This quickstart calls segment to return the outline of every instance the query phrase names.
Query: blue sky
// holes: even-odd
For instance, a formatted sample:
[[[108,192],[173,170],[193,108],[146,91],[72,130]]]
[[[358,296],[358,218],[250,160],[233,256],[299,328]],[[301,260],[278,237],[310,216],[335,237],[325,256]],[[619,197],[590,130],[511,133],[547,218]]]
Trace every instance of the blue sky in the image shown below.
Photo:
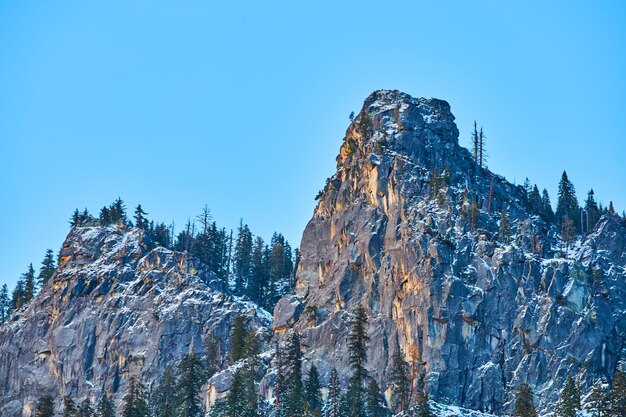
[[[547,2],[445,1],[372,2],[368,1],[224,1],[44,1],[0,2],[0,229],[0,282],[12,286],[30,261],[38,267],[46,248],[58,249],[69,229],[67,220],[75,207],[97,211],[120,195],[130,209],[141,202],[152,218],[181,225],[207,204],[220,225],[235,228],[242,217],[256,234],[269,238],[274,230],[282,231],[296,247],[315,204],[314,196],[334,170],[336,156],[351,111],[358,111],[366,95],[379,88],[396,88],[415,96],[436,97],[450,101],[465,145],[474,119],[486,129],[490,169],[520,183],[526,177],[549,190],[554,203],[560,173],[566,168],[581,198],[591,186],[606,205],[611,198],[620,212],[626,207],[624,188],[626,144],[626,2],[553,1]]]

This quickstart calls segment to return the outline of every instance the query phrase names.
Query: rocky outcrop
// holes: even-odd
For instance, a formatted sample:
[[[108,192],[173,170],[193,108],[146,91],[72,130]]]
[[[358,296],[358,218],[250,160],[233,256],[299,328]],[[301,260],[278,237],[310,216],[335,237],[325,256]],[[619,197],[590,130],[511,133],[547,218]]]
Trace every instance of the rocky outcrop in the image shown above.
[[[60,265],[51,281],[24,310],[18,312],[0,328],[0,412],[3,417],[29,416],[37,399],[44,394],[50,394],[59,399],[67,394],[79,402],[86,397],[96,402],[105,391],[110,392],[119,406],[129,378],[137,374],[150,390],[167,363],[174,364],[180,357],[192,350],[203,356],[208,338],[223,342],[222,356],[226,357],[232,319],[241,314],[248,316],[248,327],[263,333],[271,323],[271,316],[253,304],[234,298],[212,272],[192,256],[160,247],[151,249],[141,229],[110,227],[79,227],[72,229],[63,246],[60,256]],[[206,397],[217,395],[214,387]]]
[[[554,228],[527,210],[523,189],[476,165],[468,151],[458,145],[458,132],[449,104],[442,100],[417,98],[393,90],[373,92],[347,131],[337,159],[337,172],[329,179],[303,235],[295,295],[282,298],[274,312],[274,330],[280,336],[295,329],[303,334],[308,360],[317,364],[326,375],[333,366],[348,375],[346,336],[351,311],[361,303],[369,312],[369,371],[384,388],[389,380],[391,355],[399,348],[416,371],[415,384],[423,384],[432,399],[473,409],[499,413],[510,409],[511,387],[527,381],[540,396],[540,410],[553,403],[567,375],[576,377],[584,391],[597,376],[612,376],[623,353],[626,334],[626,230],[616,217],[604,216],[594,231],[565,250]]]

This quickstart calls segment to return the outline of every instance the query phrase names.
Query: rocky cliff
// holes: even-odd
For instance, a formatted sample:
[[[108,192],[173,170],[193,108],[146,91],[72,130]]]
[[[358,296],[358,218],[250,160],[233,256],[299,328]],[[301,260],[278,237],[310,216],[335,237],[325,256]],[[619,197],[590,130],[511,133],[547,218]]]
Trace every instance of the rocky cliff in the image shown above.
[[[274,331],[280,336],[295,329],[303,334],[308,360],[318,364],[326,375],[333,366],[348,375],[346,338],[351,311],[359,304],[366,306],[369,316],[369,371],[384,387],[388,386],[391,356],[399,348],[417,373],[416,384],[423,384],[432,399],[473,409],[498,413],[510,410],[511,388],[525,381],[539,394],[541,410],[553,403],[567,375],[575,376],[584,391],[597,376],[611,377],[624,353],[626,330],[626,230],[616,217],[604,216],[592,232],[565,249],[554,227],[526,210],[523,189],[477,165],[467,150],[458,145],[458,132],[449,104],[442,100],[417,98],[393,90],[372,93],[347,131],[337,159],[337,172],[328,180],[302,239],[296,294],[282,298],[274,311]]]
[[[235,299],[214,274],[192,256],[158,247],[151,250],[142,230],[110,227],[77,227],[72,229],[62,248],[59,268],[49,283],[25,309],[18,312],[0,328],[0,416],[29,416],[37,399],[46,393],[58,398],[68,395],[79,402],[87,397],[96,403],[106,389],[120,405],[128,381],[132,375],[139,375],[149,390],[167,363],[174,364],[184,354],[192,350],[203,356],[208,338],[221,341],[225,358],[233,317],[246,314],[249,328],[265,333],[271,321],[271,316],[253,304]]]

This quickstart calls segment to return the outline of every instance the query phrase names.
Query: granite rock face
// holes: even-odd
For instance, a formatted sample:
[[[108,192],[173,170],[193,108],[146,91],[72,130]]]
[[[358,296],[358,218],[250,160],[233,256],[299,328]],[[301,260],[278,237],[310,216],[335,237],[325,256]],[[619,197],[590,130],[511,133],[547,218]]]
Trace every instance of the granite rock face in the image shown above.
[[[158,247],[150,250],[141,230],[110,227],[74,227],[63,245],[59,268],[49,283],[24,310],[17,312],[0,330],[0,415],[7,417],[31,415],[38,397],[48,393],[59,399],[67,394],[80,403],[85,397],[97,402],[105,391],[111,393],[119,407],[130,376],[137,375],[151,389],[167,363],[174,364],[183,355],[192,350],[201,355],[205,353],[207,338],[223,341],[225,358],[233,317],[242,314],[246,316],[249,328],[262,333],[268,330],[272,317],[254,304],[235,299],[212,272],[190,255]],[[215,388],[206,391],[206,402],[216,395]]]
[[[274,332],[281,338],[294,329],[302,333],[308,361],[316,363],[326,377],[334,366],[344,375],[349,375],[346,339],[351,311],[361,303],[369,313],[369,371],[383,387],[388,387],[392,354],[399,348],[416,371],[415,383],[425,386],[432,400],[497,414],[511,409],[512,388],[524,381],[542,398],[538,408],[545,410],[554,400],[568,374],[578,379],[584,392],[598,376],[611,377],[625,354],[626,322],[626,230],[616,217],[604,216],[593,231],[567,248],[559,241],[556,229],[526,209],[524,190],[476,164],[467,150],[458,145],[458,132],[449,104],[442,100],[417,98],[395,91],[382,90],[372,93],[347,131],[337,159],[337,170],[318,196],[318,205],[303,234],[295,295],[285,296],[274,311]],[[501,214],[505,213],[509,227],[500,227]]]

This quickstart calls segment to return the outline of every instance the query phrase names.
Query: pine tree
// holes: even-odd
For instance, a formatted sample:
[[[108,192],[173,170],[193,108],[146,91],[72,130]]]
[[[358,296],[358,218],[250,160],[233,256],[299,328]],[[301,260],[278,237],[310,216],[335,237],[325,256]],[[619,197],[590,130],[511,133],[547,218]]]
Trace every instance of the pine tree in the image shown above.
[[[305,384],[305,401],[308,406],[311,415],[321,415],[322,403],[322,396],[321,387],[318,370],[315,365],[312,365],[308,372]]]
[[[149,417],[149,409],[145,397],[145,389],[143,385],[137,377],[132,377],[129,382],[126,393],[123,399],[124,403],[122,417]]]
[[[548,191],[544,188],[542,192],[542,209],[543,217],[545,221],[550,222],[554,221],[554,213],[552,208],[551,203],[550,197]]]
[[[360,304],[356,310],[352,319],[350,332],[348,338],[349,361],[351,370],[351,374],[347,396],[349,411],[349,417],[360,417],[364,416],[362,408],[365,398],[364,383],[368,376],[365,366],[367,359],[366,347],[369,340],[366,329],[367,321],[367,315],[364,307]]]
[[[106,206],[104,206],[100,211],[98,222],[100,226],[106,226],[112,223],[110,209]]]
[[[559,225],[563,225],[565,217],[566,215],[573,223],[574,231],[580,230],[580,220],[579,207],[574,186],[568,178],[567,174],[564,170],[561,180],[559,184],[558,197],[556,216]]]
[[[8,294],[8,288],[6,284],[3,284],[0,290],[0,323],[3,323],[7,319],[10,312],[10,302]]]
[[[541,215],[543,212],[543,204],[541,195],[538,188],[536,183],[528,195],[528,207],[532,213],[539,214]]]
[[[152,240],[154,241],[157,246],[161,246],[165,248],[171,248],[172,240],[171,242],[170,232],[169,228],[163,223],[157,223],[151,235]]]
[[[41,266],[37,280],[41,289],[45,285],[52,276],[56,270],[56,266],[54,257],[54,253],[51,249],[47,249],[43,260]]]
[[[514,404],[514,409],[511,417],[537,417],[536,409],[533,404],[533,393],[529,385],[522,383],[517,387]]]
[[[274,403],[275,415],[278,417],[282,417],[284,409],[283,404],[285,390],[284,375],[284,367],[282,357],[282,351],[278,342],[277,341],[275,349],[275,366],[276,370],[275,391],[275,405]]]
[[[592,188],[588,193],[585,202],[586,221],[587,225],[586,231],[588,232],[592,231],[599,220],[601,214],[597,203],[595,200],[595,196]]]
[[[20,309],[24,306],[25,302],[25,283],[22,277],[19,278],[12,292],[9,311],[16,311]]]
[[[430,408],[427,395],[423,390],[419,390],[416,395],[413,407],[413,417],[431,417],[433,414]]]
[[[98,404],[96,409],[96,413],[97,417],[115,417],[115,409],[113,403],[106,392],[101,398]]]
[[[284,293],[283,289],[288,287],[288,283],[293,269],[293,264],[290,244],[285,241],[283,234],[274,233],[271,240],[268,257],[268,267],[269,281],[267,284],[266,299],[264,305],[267,309],[271,310],[279,299]]]
[[[119,223],[123,225],[127,225],[126,210],[125,206],[122,200],[118,197],[110,207],[109,209],[110,217],[110,223]]]
[[[235,362],[245,357],[246,350],[245,343],[246,336],[245,321],[245,316],[238,316],[234,318],[231,329],[230,346],[230,357],[232,362]]]
[[[25,304],[31,301],[34,297],[36,291],[35,276],[35,272],[32,263],[28,267],[27,272],[22,275],[22,279],[24,283],[24,302]]]
[[[304,388],[302,378],[302,363],[303,355],[301,345],[300,335],[294,331],[291,335],[288,342],[285,358],[285,373],[284,377],[285,391],[283,406],[284,415],[291,417],[300,417],[303,412]]]
[[[185,355],[178,364],[177,373],[178,375],[176,389],[176,417],[202,417],[204,412],[200,395],[201,386],[206,382],[206,372],[202,363],[198,356],[194,353],[190,353]]]
[[[390,414],[386,406],[385,400],[382,394],[379,386],[375,379],[371,378],[366,391],[366,411],[368,417],[386,417]]]
[[[329,417],[341,417],[341,400],[342,396],[338,373],[334,367],[331,372],[329,385],[328,402],[326,409],[326,415]]]
[[[264,307],[268,304],[264,298],[266,292],[270,282],[267,257],[265,251],[265,245],[263,239],[258,236],[255,240],[251,256],[250,275],[246,284],[245,293],[252,301]]]
[[[626,417],[626,376],[623,372],[619,371],[614,376],[609,394],[609,409],[611,417]]]
[[[580,409],[580,395],[574,381],[572,377],[568,377],[564,386],[561,392],[559,401],[556,408],[557,416],[562,417],[576,417],[576,411]]]
[[[135,222],[135,227],[146,230],[149,224],[149,223],[146,218],[147,213],[142,208],[141,204],[140,204],[136,207],[134,216]]]
[[[478,163],[481,168],[486,167],[487,155],[487,153],[485,149],[485,140],[486,136],[483,132],[483,128],[481,127],[478,135],[479,149],[479,158]]]
[[[93,417],[94,415],[93,409],[92,409],[90,401],[87,398],[82,401],[77,413],[77,417]]]
[[[77,413],[78,411],[75,403],[73,399],[66,395],[63,399],[63,417],[77,417]]]
[[[562,238],[566,245],[566,257],[570,244],[575,240],[575,227],[573,222],[568,215],[564,215],[562,221]]]
[[[247,225],[240,224],[235,248],[233,271],[235,276],[235,292],[238,294],[243,294],[251,275],[252,249],[253,242],[252,239],[252,235]]]
[[[155,415],[161,417],[174,417],[176,409],[176,381],[172,367],[168,364],[166,367],[152,396],[152,405]]]
[[[591,393],[589,395],[587,399],[586,408],[592,417],[608,417],[609,410],[608,399],[608,395],[606,390],[605,385],[602,381],[596,381],[592,387]]]
[[[233,376],[233,379],[230,390],[226,398],[225,413],[225,417],[235,417],[244,416],[246,409],[246,394],[245,396],[246,387],[245,376],[241,368],[236,370]]]
[[[616,212],[614,208],[613,201],[610,201],[608,210],[608,214],[614,216],[616,215]]]
[[[526,205],[528,206],[528,201],[530,194],[532,190],[532,186],[530,181],[528,177],[526,177],[522,186],[524,198],[525,198]]]
[[[408,403],[410,384],[407,368],[407,364],[404,359],[401,350],[397,349],[392,358],[391,375],[391,382],[393,385],[393,390],[397,400],[395,411],[402,413],[408,411]]]
[[[81,216],[79,210],[76,208],[71,217],[69,221],[71,227],[75,227],[80,226],[80,220]]]
[[[38,400],[35,410],[34,417],[54,417],[54,398],[49,395],[45,395]]]
[[[473,158],[474,160],[478,165],[479,161],[480,139],[476,121],[474,121],[474,126],[471,137],[472,142]]]

